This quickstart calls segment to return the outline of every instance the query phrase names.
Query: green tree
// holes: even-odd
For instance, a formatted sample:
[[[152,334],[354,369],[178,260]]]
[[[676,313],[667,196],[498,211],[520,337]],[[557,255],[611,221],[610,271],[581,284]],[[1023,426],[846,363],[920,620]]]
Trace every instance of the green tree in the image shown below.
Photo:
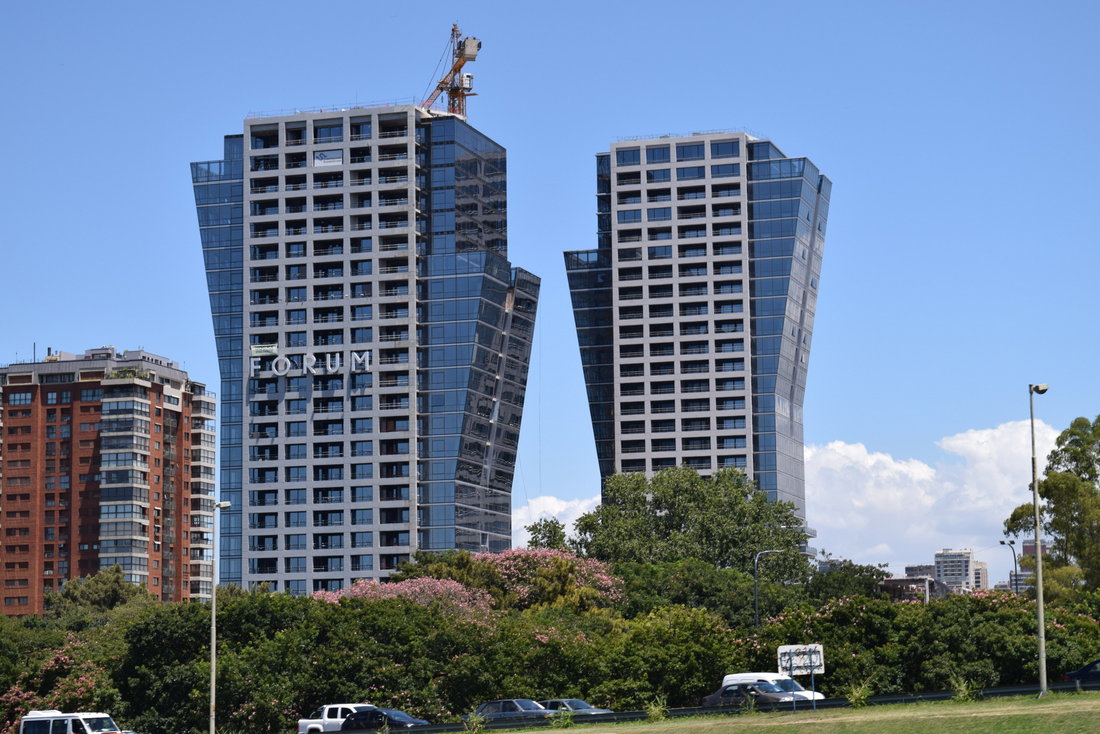
[[[614,572],[624,580],[624,600],[619,607],[626,618],[631,618],[644,615],[658,608],[677,605],[693,608],[704,608],[719,616],[732,627],[751,626],[753,613],[753,580],[751,575],[734,569],[722,569],[700,560],[687,559],[668,563],[652,564],[625,562],[614,564]]]
[[[130,602],[156,600],[144,588],[126,581],[121,568],[117,564],[93,575],[69,581],[58,591],[47,594],[45,600],[47,616],[57,619],[70,618],[70,628],[80,624],[94,624],[97,617],[102,621],[104,613]]]
[[[528,543],[528,548],[544,548],[562,550],[567,549],[567,538],[564,524],[555,518],[544,518],[524,527],[531,534]]]
[[[1052,593],[1073,595],[1075,589],[1100,589],[1100,415],[1094,422],[1080,416],[1056,439],[1056,447],[1048,456],[1046,475],[1039,484],[1041,522],[1050,548],[1051,570],[1074,566],[1078,571],[1063,573]],[[1005,534],[1012,536],[1030,535],[1034,533],[1034,509],[1032,503],[1026,503],[1016,508],[1005,522]]]
[[[822,567],[812,575],[806,585],[806,596],[819,605],[831,600],[857,595],[873,598],[881,595],[879,584],[890,575],[886,568],[886,564],[878,565],[857,564],[847,559],[834,558],[823,551]]]
[[[655,699],[664,698],[670,706],[697,705],[699,697],[714,690],[724,674],[735,670],[736,640],[723,621],[709,611],[675,605],[656,609],[645,615],[622,622],[599,641],[601,663],[606,671],[589,691],[592,698],[623,710],[639,710]]]
[[[769,501],[765,493],[756,491],[750,481],[739,470],[722,470],[707,478],[690,469],[682,467],[663,470],[648,479],[642,474],[622,474],[609,477],[603,486],[603,504],[575,521],[576,538],[571,544],[580,554],[611,562],[632,561],[647,563],[666,563],[695,558],[718,567],[752,573],[754,555],[761,550],[778,550],[787,552],[761,565],[772,578],[803,577],[808,565],[797,549],[808,538],[792,504]]]

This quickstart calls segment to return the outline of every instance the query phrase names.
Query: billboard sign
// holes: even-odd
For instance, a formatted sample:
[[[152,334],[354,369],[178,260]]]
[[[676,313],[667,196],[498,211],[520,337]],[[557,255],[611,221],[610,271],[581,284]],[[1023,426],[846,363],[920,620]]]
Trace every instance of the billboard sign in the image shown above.
[[[823,646],[819,644],[812,644],[808,645],[786,645],[778,647],[778,672],[787,675],[819,675],[825,673],[823,650]]]

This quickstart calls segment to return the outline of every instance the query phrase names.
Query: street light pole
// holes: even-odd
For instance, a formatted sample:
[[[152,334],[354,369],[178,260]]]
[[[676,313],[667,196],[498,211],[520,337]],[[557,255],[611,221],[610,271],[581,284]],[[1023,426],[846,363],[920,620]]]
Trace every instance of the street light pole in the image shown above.
[[[1019,574],[1017,556],[1014,546],[1015,544],[1015,540],[1000,540],[999,543],[1008,547],[1012,553],[1014,561],[1014,574],[1011,580],[1011,586],[1013,593],[1019,594],[1018,585],[1018,580]]]
[[[1037,609],[1037,621],[1040,698],[1048,693],[1046,660],[1044,599],[1042,565],[1041,516],[1040,511],[1035,436],[1034,394],[1045,394],[1050,387],[1046,384],[1028,384],[1029,396],[1031,443],[1032,488],[1035,529],[1035,578]]]
[[[218,552],[215,544],[213,555],[213,580],[210,607],[211,616],[210,629],[210,678],[209,701],[209,734],[216,734],[216,645],[217,641],[216,630],[216,611],[218,572]],[[212,507],[216,510],[230,508],[230,502],[215,502]],[[216,531],[212,535],[212,539],[216,539]],[[215,511],[215,525],[217,516]]]
[[[754,626],[759,628],[759,611],[758,588],[758,566],[760,557],[767,554],[780,553],[783,551],[777,550],[764,550],[755,554],[753,565],[754,591]]]

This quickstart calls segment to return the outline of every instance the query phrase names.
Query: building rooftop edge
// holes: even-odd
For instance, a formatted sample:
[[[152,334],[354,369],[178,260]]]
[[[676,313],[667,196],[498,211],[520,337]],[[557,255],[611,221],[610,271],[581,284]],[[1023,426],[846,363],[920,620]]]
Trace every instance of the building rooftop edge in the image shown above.
[[[427,114],[434,116],[448,116],[466,120],[465,116],[438,109],[425,107],[414,98],[402,98],[397,100],[362,103],[357,102],[348,104],[316,107],[311,106],[270,111],[250,111],[245,116],[244,120],[293,117],[297,116],[349,112],[360,110],[395,110],[405,108],[415,108]]]
[[[615,143],[633,142],[663,139],[668,139],[689,138],[707,135],[720,134],[743,134],[755,141],[760,140],[767,140],[768,138],[745,128],[730,128],[726,129],[718,129],[695,131],[691,133],[665,133],[620,137],[616,139]]]
[[[75,363],[102,360],[147,362],[162,367],[185,373],[178,362],[162,355],[148,352],[143,349],[118,351],[112,346],[103,346],[86,350],[81,354],[70,353],[59,350],[55,351],[49,350],[45,358],[22,361],[17,360],[7,364],[0,365],[0,370],[9,371],[13,369],[19,370],[25,368],[29,369],[39,366]]]

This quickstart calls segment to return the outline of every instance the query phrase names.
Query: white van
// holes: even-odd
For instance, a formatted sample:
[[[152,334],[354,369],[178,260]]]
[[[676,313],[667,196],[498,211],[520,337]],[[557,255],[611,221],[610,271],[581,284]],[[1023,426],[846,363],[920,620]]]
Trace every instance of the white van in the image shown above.
[[[819,692],[806,690],[796,681],[788,675],[771,672],[750,672],[746,673],[730,674],[723,677],[722,686],[737,684],[751,683],[759,681],[765,681],[774,684],[795,698],[801,700],[821,700],[825,697]]]
[[[38,710],[30,712],[21,719],[18,734],[120,734],[120,729],[108,714],[83,712],[79,713],[63,713],[57,710]]]

